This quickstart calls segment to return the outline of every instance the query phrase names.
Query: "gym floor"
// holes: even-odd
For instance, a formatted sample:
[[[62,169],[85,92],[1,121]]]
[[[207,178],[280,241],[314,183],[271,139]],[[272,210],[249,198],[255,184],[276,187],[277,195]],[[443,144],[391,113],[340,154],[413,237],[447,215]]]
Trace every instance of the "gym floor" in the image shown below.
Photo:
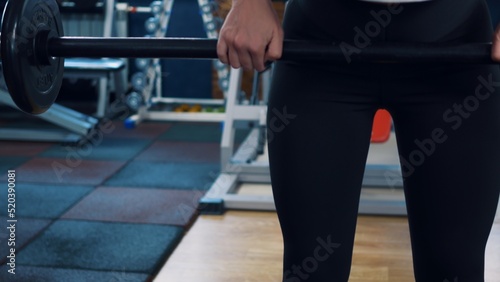
[[[6,240],[13,235],[8,228],[7,208],[0,209],[0,252],[1,258],[0,281],[180,281],[184,282],[213,281],[279,281],[282,244],[275,212],[230,211],[223,216],[199,216],[196,209],[198,201],[214,180],[219,170],[221,125],[214,123],[147,122],[132,130],[125,129],[120,120],[116,120],[101,129],[102,134],[80,147],[57,143],[0,141],[0,181],[7,183],[7,170],[16,170],[16,186],[15,275],[9,273],[10,266],[6,264],[10,251]],[[407,222],[405,217],[374,217],[360,216],[351,281],[413,281]],[[488,246],[487,267],[488,282],[500,282],[500,220],[496,221]],[[0,128],[50,128],[49,124],[15,113],[4,115],[6,111],[2,108]],[[7,189],[2,189],[0,201],[7,203]],[[241,130],[236,138],[241,142],[247,133]]]
[[[16,170],[16,230],[11,233],[7,228],[7,189],[1,189],[0,232],[0,281],[147,281],[152,278],[176,246],[196,217],[198,200],[210,186],[219,172],[221,125],[202,123],[166,123],[156,122],[144,123],[133,130],[124,129],[121,120],[108,123],[101,129],[99,134],[80,147],[57,143],[6,141],[0,142],[0,179],[7,186],[7,171]],[[0,117],[0,128],[49,128],[52,126],[23,115],[12,113]],[[6,240],[15,235],[15,276],[8,273],[7,257],[11,252]],[[2,107],[2,114],[9,110]],[[126,274],[127,280],[120,278]]]

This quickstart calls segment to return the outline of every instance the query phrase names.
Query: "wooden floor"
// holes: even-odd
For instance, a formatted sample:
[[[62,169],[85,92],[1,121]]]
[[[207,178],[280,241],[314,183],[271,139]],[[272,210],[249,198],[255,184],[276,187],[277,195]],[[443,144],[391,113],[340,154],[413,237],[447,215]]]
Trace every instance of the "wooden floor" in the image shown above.
[[[156,278],[155,282],[267,282],[280,281],[282,244],[280,231],[275,212],[228,211],[224,216],[202,216],[197,220]],[[351,278],[351,282],[391,281],[398,282],[413,281],[410,245],[407,220],[405,217],[386,217],[360,216],[357,229]],[[487,248],[486,282],[500,282],[500,218],[497,218]]]
[[[275,212],[228,211],[224,216],[200,216],[155,279],[156,282],[281,282],[282,256],[282,243],[281,234]],[[358,222],[350,282],[361,282],[384,281],[405,282],[414,281],[407,218],[403,217],[360,216]],[[500,210],[487,247],[486,264],[486,282],[500,282]],[[372,143],[368,157],[368,163],[383,164],[399,164],[395,140],[393,135],[389,141],[381,144]],[[252,185],[246,184],[239,188],[238,194],[257,195],[271,195],[270,185]],[[403,199],[402,191],[394,196]],[[266,153],[258,160],[267,160]]]

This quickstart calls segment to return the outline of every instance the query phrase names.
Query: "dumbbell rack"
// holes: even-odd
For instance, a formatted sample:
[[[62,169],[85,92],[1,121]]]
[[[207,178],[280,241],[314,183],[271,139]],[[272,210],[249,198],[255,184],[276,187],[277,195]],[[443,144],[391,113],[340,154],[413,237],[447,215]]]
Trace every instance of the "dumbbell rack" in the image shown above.
[[[200,201],[200,212],[207,214],[221,214],[227,209],[256,210],[275,210],[274,201],[271,193],[269,163],[266,154],[262,154],[262,149],[266,149],[264,129],[266,128],[267,96],[271,72],[267,72],[262,75],[263,85],[263,101],[259,103],[244,105],[239,102],[238,97],[241,87],[242,73],[241,69],[232,69],[230,76],[225,118],[221,146],[221,172],[209,190]],[[406,209],[402,187],[401,175],[394,136],[391,137],[388,142],[381,144],[372,143],[364,177],[359,210],[360,214],[406,215]],[[235,130],[241,122],[251,123],[255,125],[246,139],[239,147],[235,149]],[[248,189],[243,186],[250,186]],[[240,192],[245,189],[245,193]]]
[[[166,108],[170,105],[175,105],[184,104],[223,108],[226,104],[224,99],[175,98],[162,97],[161,67],[159,59],[138,59],[136,64],[141,71],[132,76],[132,84],[137,92],[130,94],[127,100],[127,104],[132,104],[139,105],[136,114],[129,117],[125,122],[126,127],[133,128],[139,123],[146,120],[165,121],[186,121],[209,122],[219,122],[224,121],[225,114],[222,112],[174,112]],[[155,15],[146,22],[146,30],[156,37],[165,37],[167,30],[174,0],[164,0],[161,11],[154,8],[152,9]],[[204,25],[207,37],[215,40],[218,36],[216,19],[213,14],[214,10],[210,0],[198,0],[200,12]],[[213,67],[217,72],[219,79],[219,86],[222,90],[225,98],[227,92],[229,71],[228,67],[217,60],[213,60]],[[160,109],[152,109],[156,106],[162,106]],[[148,24],[157,28],[147,28]]]

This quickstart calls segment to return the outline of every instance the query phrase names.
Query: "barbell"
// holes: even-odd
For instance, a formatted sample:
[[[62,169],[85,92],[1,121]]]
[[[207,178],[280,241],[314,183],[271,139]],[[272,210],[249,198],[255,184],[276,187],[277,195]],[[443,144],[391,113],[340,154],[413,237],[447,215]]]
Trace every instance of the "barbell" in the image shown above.
[[[49,109],[58,96],[62,84],[65,57],[79,57],[98,58],[102,57],[133,58],[217,59],[217,39],[185,38],[130,38],[64,37],[59,9],[56,0],[9,0],[3,12],[0,44],[3,73],[8,90],[15,104],[24,112],[32,114],[40,114]],[[328,42],[314,42],[285,40],[283,44],[283,53],[280,60],[289,61],[326,61],[345,63],[347,54],[351,63],[378,63],[382,62],[405,63],[455,63],[492,64],[491,53],[491,43],[451,44],[374,43],[363,49],[351,49],[346,53],[345,45]]]

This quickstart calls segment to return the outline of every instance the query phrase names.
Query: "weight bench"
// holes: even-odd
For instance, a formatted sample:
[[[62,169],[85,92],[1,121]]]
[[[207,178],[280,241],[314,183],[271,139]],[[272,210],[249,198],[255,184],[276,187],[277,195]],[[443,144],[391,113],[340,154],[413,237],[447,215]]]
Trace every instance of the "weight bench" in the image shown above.
[[[121,73],[125,69],[126,65],[124,61],[120,59],[100,59],[78,58],[70,58],[65,60],[64,69],[64,77],[67,78],[90,79],[99,79],[98,98],[96,116],[100,118],[104,117],[108,113],[109,95],[110,91],[109,88],[109,79],[113,78],[115,82],[115,90],[118,95],[122,95],[126,92],[124,88],[125,82]]]
[[[126,93],[125,84],[126,86],[124,71],[127,67],[124,59],[97,58],[93,59],[87,58],[66,58],[64,66],[64,78],[89,79],[98,79],[98,96],[97,107],[95,116],[99,118],[105,117],[108,114],[109,96],[113,84],[117,96],[122,96]],[[115,0],[63,0],[59,2],[63,25],[63,29],[68,36],[86,36],[111,37],[113,33],[113,29],[115,16]]]

